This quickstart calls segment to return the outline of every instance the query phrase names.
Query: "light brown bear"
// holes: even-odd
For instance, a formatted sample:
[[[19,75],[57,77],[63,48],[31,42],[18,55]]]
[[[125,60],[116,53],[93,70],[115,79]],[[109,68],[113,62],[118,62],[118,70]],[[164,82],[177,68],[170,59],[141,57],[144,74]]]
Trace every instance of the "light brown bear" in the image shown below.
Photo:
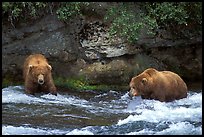
[[[170,71],[159,71],[153,68],[149,68],[137,76],[133,77],[129,85],[131,89],[130,88],[129,95],[132,96],[136,96],[141,95],[142,99],[153,99],[158,100],[162,102],[169,102],[174,100],[181,99],[187,97],[187,88],[186,84],[179,75]]]
[[[51,73],[52,68],[48,63],[47,59],[41,54],[34,54],[27,57],[24,63],[23,74],[23,75],[25,82],[25,92],[29,94],[33,94],[34,96],[34,93],[41,92],[49,93],[50,92],[52,94],[57,95],[56,88],[54,84],[53,79]]]

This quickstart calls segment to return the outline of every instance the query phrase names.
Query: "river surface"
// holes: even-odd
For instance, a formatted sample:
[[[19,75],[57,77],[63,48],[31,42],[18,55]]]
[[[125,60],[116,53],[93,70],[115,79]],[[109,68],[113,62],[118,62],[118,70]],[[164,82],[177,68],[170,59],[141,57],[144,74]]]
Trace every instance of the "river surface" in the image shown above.
[[[182,99],[167,103],[154,100],[144,100],[139,97],[130,98],[127,91],[120,91],[122,92],[115,91],[99,92],[94,91],[74,92],[75,91],[63,92],[59,91],[58,95],[56,96],[49,94],[38,94],[34,96],[25,94],[23,86],[12,86],[2,89],[2,134],[5,135],[179,135],[202,135],[202,88],[199,89],[189,90],[187,98]]]

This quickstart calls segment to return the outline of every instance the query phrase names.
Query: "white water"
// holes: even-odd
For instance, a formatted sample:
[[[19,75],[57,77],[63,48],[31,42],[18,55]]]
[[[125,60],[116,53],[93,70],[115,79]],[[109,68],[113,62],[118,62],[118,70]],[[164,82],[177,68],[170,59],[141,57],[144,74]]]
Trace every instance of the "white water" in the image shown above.
[[[167,103],[154,100],[143,100],[139,97],[136,97],[131,100],[126,92],[121,93],[114,91],[94,95],[89,99],[79,98],[79,96],[68,94],[62,94],[60,91],[57,96],[47,94],[34,96],[25,94],[23,86],[15,86],[2,89],[2,109],[3,107],[2,116],[2,135],[30,135],[28,134],[36,135],[96,135],[100,134],[105,135],[124,135],[122,134],[131,135],[164,135],[168,134],[173,135],[179,134],[180,135],[202,135],[202,92],[189,92],[187,98],[182,99]],[[34,121],[22,121],[27,118],[29,119],[27,120],[40,116],[40,120],[36,118]],[[10,120],[14,116],[16,117],[12,120]],[[48,118],[48,125],[46,122],[47,118]],[[97,121],[102,119],[101,123]]]

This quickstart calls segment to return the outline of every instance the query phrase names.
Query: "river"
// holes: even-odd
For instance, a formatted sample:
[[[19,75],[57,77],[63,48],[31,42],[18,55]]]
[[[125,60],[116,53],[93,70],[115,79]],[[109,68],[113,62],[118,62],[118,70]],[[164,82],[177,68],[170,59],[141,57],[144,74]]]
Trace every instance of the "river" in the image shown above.
[[[92,91],[85,91],[81,92],[71,91],[63,92],[59,90],[58,95],[56,96],[49,94],[38,94],[35,96],[24,94],[24,86],[10,86],[2,89],[2,134],[5,135],[202,135],[202,88],[189,90],[187,98],[182,99],[167,103],[154,100],[144,100],[139,97],[130,98],[127,91],[122,91],[120,92],[111,90],[106,92]]]

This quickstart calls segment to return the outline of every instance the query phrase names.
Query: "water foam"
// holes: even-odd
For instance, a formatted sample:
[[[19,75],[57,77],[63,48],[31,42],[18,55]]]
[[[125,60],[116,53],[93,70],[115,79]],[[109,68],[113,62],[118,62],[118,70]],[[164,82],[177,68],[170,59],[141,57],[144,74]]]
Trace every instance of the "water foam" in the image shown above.
[[[193,94],[188,96],[187,98],[167,103],[154,100],[143,100],[142,103],[135,102],[135,105],[131,104],[131,110],[127,109],[126,111],[132,113],[131,115],[130,115],[126,118],[118,121],[117,125],[121,125],[126,124],[131,122],[142,121],[157,123],[163,121],[184,121],[188,120],[193,121],[200,121],[202,118],[202,97],[201,93],[195,93]]]
[[[201,135],[202,133],[202,128],[200,127],[196,127],[188,122],[180,122],[178,123],[173,123],[169,125],[169,127],[161,131],[154,131],[150,129],[146,128],[141,130],[137,132],[134,132],[126,133],[126,135]]]
[[[180,122],[178,123],[174,123],[169,125],[169,128],[166,129],[162,131],[156,133],[154,134],[161,135],[167,134],[174,135],[191,135],[189,134],[193,135],[196,134],[201,135],[202,133],[202,128],[200,127],[196,127],[188,122]]]
[[[20,86],[9,86],[11,87],[3,88],[2,91],[2,103],[25,103],[29,104],[34,103],[41,103],[45,101],[42,99],[40,99],[31,95],[26,95],[28,94],[23,93],[23,88]]]
[[[29,95],[24,93],[23,90],[24,90],[22,86],[13,86],[9,87],[2,89],[2,103],[16,103],[33,104],[43,104],[41,103],[48,104],[55,104],[60,105],[58,104],[67,105],[73,105],[81,107],[91,107],[93,106],[89,105],[89,102],[83,99],[79,99],[73,96],[67,95],[62,95],[58,93],[57,96],[50,94],[50,93],[42,95],[38,97],[38,96]]]
[[[67,135],[93,135],[95,134],[90,131],[85,129],[75,129],[73,130],[68,133],[65,134]]]
[[[61,134],[72,135],[85,135],[102,134],[104,133],[111,134],[111,133],[122,134],[118,131],[124,131],[123,133],[129,135],[151,135],[156,134],[160,135],[169,134],[202,134],[202,124],[200,127],[200,124],[202,117],[202,92],[196,93],[197,92],[188,93],[187,98],[182,99],[167,103],[154,100],[149,100],[141,99],[141,97],[136,97],[131,100],[127,92],[118,99],[114,100],[110,100],[98,101],[94,102],[81,99],[75,96],[59,94],[56,96],[50,94],[46,94],[38,96],[27,95],[22,91],[24,90],[22,86],[15,86],[2,89],[2,103],[18,103],[31,104],[62,105],[68,107],[65,105],[73,105],[79,107],[86,108],[86,110],[94,115],[114,115],[119,113],[129,115],[125,118],[123,118],[115,122],[115,124],[108,126],[97,126],[72,129],[62,130],[43,128],[36,128],[32,127],[24,126],[15,127],[10,125],[6,126],[2,126],[2,134],[7,135],[15,135],[13,134],[22,135],[34,134],[43,135]],[[144,124],[161,125],[166,122],[167,122],[165,129],[150,128],[146,127],[144,129],[140,129],[137,132],[129,130],[128,132],[123,129],[132,125],[134,126],[142,123]],[[89,120],[90,118],[86,116],[59,113],[53,116],[64,117],[81,118]],[[109,96],[111,96],[106,93],[102,93],[94,97],[98,98]],[[115,94],[118,92],[109,91]],[[197,126],[196,123],[199,123]]]
[[[5,126],[2,126],[2,135],[54,135],[52,134],[59,135],[67,133],[66,132],[66,131],[59,130],[53,129],[55,130],[49,129],[45,129],[47,128],[42,129],[40,128],[36,128],[25,126],[20,126],[18,127],[14,126],[9,125]]]

